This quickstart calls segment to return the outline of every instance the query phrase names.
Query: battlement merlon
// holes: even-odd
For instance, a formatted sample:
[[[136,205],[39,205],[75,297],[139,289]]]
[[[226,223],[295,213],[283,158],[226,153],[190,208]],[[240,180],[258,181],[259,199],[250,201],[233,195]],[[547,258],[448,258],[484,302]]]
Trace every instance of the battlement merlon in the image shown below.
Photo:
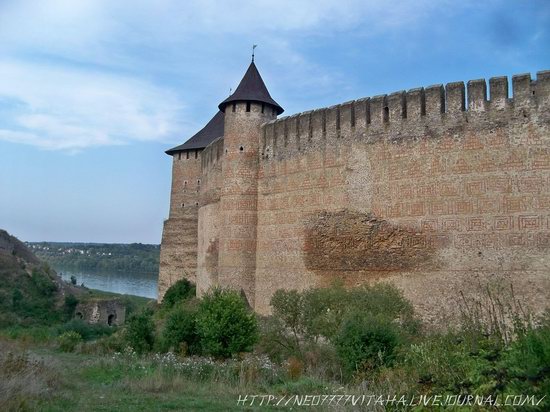
[[[341,104],[300,113],[270,121],[263,125],[262,140],[260,147],[262,157],[266,159],[292,152],[303,150],[308,147],[325,147],[332,139],[351,138],[370,139],[382,137],[387,131],[406,126],[436,125],[454,127],[463,122],[473,126],[478,119],[506,116],[507,112],[519,110],[531,110],[535,111],[550,110],[550,70],[537,72],[536,80],[531,79],[531,74],[521,74],[512,76],[512,98],[508,93],[508,77],[491,77],[488,82],[489,90],[485,79],[471,80],[467,82],[454,82],[444,85],[435,85],[350,101]]]

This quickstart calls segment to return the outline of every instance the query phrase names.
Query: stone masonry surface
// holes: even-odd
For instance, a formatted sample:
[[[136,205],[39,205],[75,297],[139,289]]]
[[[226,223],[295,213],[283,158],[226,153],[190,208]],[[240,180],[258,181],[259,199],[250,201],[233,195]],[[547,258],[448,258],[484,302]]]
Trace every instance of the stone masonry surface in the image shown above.
[[[534,80],[527,74],[512,77],[513,97],[508,97],[508,77],[499,77],[483,80],[451,83],[367,98],[277,119],[254,102],[246,112],[244,103],[237,104],[235,112],[226,110],[225,134],[190,159],[174,157],[170,217],[165,222],[162,244],[159,300],[169,285],[184,276],[197,283],[199,295],[215,284],[244,291],[250,305],[262,315],[270,312],[269,300],[277,289],[302,289],[330,285],[337,279],[350,287],[370,282],[391,281],[403,291],[426,321],[438,323],[454,313],[459,293],[476,294],[482,284],[512,285],[517,298],[534,311],[542,311],[550,300],[550,71],[539,72]]]

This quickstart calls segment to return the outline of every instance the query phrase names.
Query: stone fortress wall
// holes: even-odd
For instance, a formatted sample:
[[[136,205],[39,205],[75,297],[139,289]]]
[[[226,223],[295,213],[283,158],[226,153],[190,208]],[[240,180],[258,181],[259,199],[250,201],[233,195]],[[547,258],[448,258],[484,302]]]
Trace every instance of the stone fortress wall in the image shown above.
[[[159,298],[161,298],[169,287],[178,280],[184,277],[195,283],[196,279],[197,233],[199,202],[199,196],[201,185],[201,150],[187,151],[173,155],[170,213],[169,218],[164,223],[160,255],[158,290]]]
[[[255,256],[254,272],[243,289],[256,312],[269,313],[269,299],[278,288],[301,289],[317,286],[329,286],[337,279],[352,287],[366,282],[389,281],[399,286],[427,321],[438,322],[454,310],[459,292],[474,293],[485,282],[514,286],[515,296],[540,310],[550,299],[550,72],[539,72],[535,81],[526,74],[512,77],[513,96],[508,96],[508,78],[501,77],[489,79],[489,99],[485,80],[451,83],[358,100],[270,121],[260,126],[256,159],[248,158],[255,166],[255,194],[223,200],[228,177],[223,166],[227,154],[224,139],[218,139],[201,153],[197,249],[188,248],[188,255],[197,254],[197,280],[200,294],[213,285],[240,287],[239,279],[220,278],[220,255]],[[238,151],[239,136],[232,136],[232,158],[251,154]],[[191,245],[191,236],[184,243]]]

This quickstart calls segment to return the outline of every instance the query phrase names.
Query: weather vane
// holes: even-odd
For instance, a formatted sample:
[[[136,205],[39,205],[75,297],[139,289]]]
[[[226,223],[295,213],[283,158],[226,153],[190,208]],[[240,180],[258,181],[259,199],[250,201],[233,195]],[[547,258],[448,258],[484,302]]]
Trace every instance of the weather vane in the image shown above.
[[[254,55],[255,57],[254,51],[257,46],[256,44],[253,44],[252,49],[252,62],[254,62]]]

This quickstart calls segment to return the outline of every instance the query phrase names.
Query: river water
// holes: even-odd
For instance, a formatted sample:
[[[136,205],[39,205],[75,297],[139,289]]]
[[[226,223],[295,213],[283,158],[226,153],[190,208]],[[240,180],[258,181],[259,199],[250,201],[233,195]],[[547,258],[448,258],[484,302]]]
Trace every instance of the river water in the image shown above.
[[[83,283],[87,288],[95,289],[122,294],[127,294],[157,299],[157,289],[158,273],[146,273],[134,272],[130,273],[118,272],[75,271],[74,269],[67,269],[60,267],[55,267],[56,272],[61,276],[63,280],[70,282],[71,276],[76,276],[78,286]]]

